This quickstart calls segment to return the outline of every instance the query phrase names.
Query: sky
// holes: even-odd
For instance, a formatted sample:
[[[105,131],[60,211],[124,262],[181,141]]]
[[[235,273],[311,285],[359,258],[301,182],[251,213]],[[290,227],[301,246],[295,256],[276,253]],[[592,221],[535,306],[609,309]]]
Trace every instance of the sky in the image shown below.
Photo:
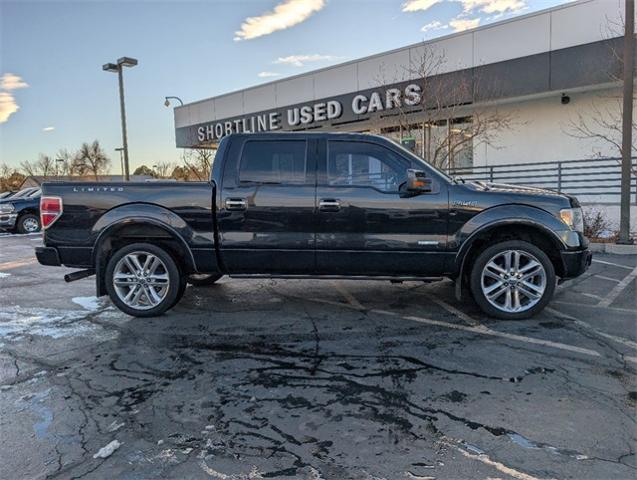
[[[124,71],[130,161],[132,169],[143,164],[150,166],[158,162],[178,162],[180,151],[175,147],[173,111],[164,106],[164,96],[178,96],[186,103],[290,76],[561,4],[565,0],[345,0],[107,1],[21,1],[0,0],[0,163],[17,166],[23,161],[36,161],[40,152],[53,156],[60,149],[76,150],[82,143],[98,139],[113,162],[112,173],[119,173],[119,154],[113,149],[122,146],[117,75],[102,71],[102,64],[127,56],[139,59],[139,65]]]

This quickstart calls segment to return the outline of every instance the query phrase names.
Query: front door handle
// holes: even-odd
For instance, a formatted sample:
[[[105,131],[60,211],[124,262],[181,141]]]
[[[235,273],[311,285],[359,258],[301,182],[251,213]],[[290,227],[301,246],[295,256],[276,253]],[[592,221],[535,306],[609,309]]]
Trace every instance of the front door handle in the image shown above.
[[[340,209],[340,201],[336,199],[321,199],[319,202],[319,208],[321,211],[328,212],[338,212]]]
[[[225,206],[227,210],[236,210],[238,211],[247,209],[247,203],[245,199],[241,198],[227,198],[225,201]]]

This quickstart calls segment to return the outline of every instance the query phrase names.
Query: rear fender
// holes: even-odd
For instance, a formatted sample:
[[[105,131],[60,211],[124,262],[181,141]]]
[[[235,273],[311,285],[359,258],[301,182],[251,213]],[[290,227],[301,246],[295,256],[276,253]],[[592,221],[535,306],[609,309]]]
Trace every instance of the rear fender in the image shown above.
[[[181,218],[173,212],[165,208],[155,205],[140,203],[126,205],[113,209],[102,216],[95,224],[92,229],[91,234],[97,237],[92,255],[92,264],[95,265],[98,296],[106,293],[103,284],[103,273],[106,263],[104,252],[104,247],[107,241],[117,236],[119,232],[130,227],[147,225],[157,227],[166,233],[169,238],[178,242],[182,251],[186,270],[196,272],[197,268],[192,250],[189,244],[195,234],[191,227]],[[151,239],[153,237],[140,237],[141,242]]]

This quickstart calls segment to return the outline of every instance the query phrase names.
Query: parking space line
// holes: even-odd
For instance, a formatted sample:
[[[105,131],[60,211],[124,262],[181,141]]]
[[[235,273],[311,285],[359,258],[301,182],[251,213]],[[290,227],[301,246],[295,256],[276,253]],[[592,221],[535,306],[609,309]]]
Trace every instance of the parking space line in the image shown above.
[[[350,305],[359,310],[366,310],[361,303],[343,286],[341,282],[336,281],[332,282],[335,287],[339,292],[347,301]]]
[[[463,320],[468,324],[473,326],[480,325],[480,322],[473,318],[451,305],[425,292],[421,293],[431,301],[447,311],[452,314]]]
[[[622,280],[620,280],[613,278],[595,274],[596,275],[592,275],[596,278],[604,280],[611,281],[618,283],[621,281]]]
[[[601,300],[598,304],[599,307],[607,307],[611,305],[623,291],[637,276],[637,266],[632,271],[611,290],[606,297]]]
[[[30,258],[3,263],[0,264],[0,271],[12,269],[36,263],[36,261],[37,261],[35,257],[28,257]]]
[[[604,261],[595,259],[593,259],[592,262],[601,264],[613,266],[626,269],[633,269],[633,267],[615,263],[611,262]]]
[[[635,342],[625,338],[609,334],[597,329],[588,323],[570,315],[559,311],[555,309],[550,307],[546,307],[546,310],[559,318],[563,318],[570,321],[573,321],[575,324],[590,330],[594,332],[598,335],[637,350],[637,342]]]
[[[542,480],[539,478],[512,468],[492,459],[485,453],[476,454],[466,451],[465,449],[451,443],[447,443],[452,446],[464,456],[470,459],[478,461],[482,463],[493,467],[500,472],[519,480]]]
[[[634,314],[635,310],[616,307],[601,307],[595,304],[586,304],[580,303],[570,302],[559,300],[551,300],[553,301],[550,303],[557,304],[589,308],[602,309],[608,311],[615,311],[621,313],[627,313]]]
[[[493,330],[484,326],[480,325],[473,326],[460,324],[456,324],[422,317],[397,315],[393,312],[389,312],[381,309],[366,309],[370,312],[383,315],[399,316],[400,318],[425,324],[490,336],[499,337],[511,340],[553,348],[596,357],[601,357],[600,353],[594,350],[556,342]],[[309,300],[314,302],[323,303],[356,310],[361,310],[347,303],[342,303],[316,298],[311,298],[295,297],[304,300]]]
[[[574,292],[587,297],[592,298],[599,301],[603,300],[603,297],[602,297],[598,295],[586,292],[578,292],[574,290],[573,290]]]

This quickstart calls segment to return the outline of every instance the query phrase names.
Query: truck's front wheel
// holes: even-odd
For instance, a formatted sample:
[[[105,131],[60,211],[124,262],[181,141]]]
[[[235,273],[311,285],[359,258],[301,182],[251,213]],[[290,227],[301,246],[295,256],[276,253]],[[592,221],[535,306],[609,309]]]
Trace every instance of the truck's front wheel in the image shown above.
[[[531,317],[543,309],[553,296],[556,282],[554,267],[546,254],[532,243],[516,240],[495,244],[483,251],[476,259],[471,272],[471,290],[476,301],[483,311],[489,315],[504,319],[519,319]]]
[[[173,306],[179,300],[180,286],[183,282],[178,266],[170,254],[160,247],[151,244],[141,243],[136,243],[124,247],[116,251],[109,260],[106,270],[106,288],[111,299],[118,308],[127,314],[138,317],[148,317],[161,315]]]

